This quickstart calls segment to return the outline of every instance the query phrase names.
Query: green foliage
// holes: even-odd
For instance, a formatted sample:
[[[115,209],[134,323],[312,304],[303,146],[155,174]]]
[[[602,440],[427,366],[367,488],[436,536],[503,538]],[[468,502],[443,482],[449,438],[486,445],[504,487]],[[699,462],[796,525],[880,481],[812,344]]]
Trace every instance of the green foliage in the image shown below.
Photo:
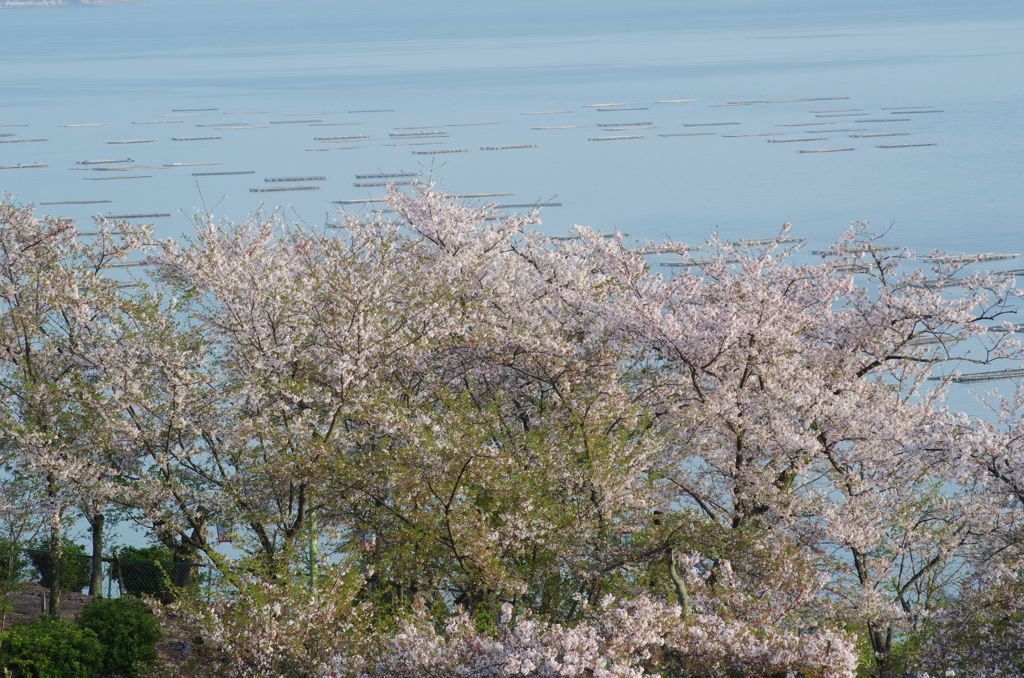
[[[15,624],[0,639],[0,664],[10,678],[94,678],[102,668],[103,648],[95,633],[88,629],[80,628],[71,622],[43,615],[30,624]]]
[[[104,671],[124,676],[137,676],[139,664],[152,664],[157,658],[155,645],[162,638],[157,620],[144,604],[136,600],[122,598],[95,600],[85,605],[76,620],[78,627],[95,634],[103,647],[102,667]]]
[[[80,592],[90,584],[91,559],[85,554],[85,548],[78,544],[65,540],[63,544],[63,551],[61,559],[61,588],[66,591],[73,591]],[[46,543],[36,543],[25,552],[39,576],[38,582],[44,587],[52,588],[56,574],[53,561]]]

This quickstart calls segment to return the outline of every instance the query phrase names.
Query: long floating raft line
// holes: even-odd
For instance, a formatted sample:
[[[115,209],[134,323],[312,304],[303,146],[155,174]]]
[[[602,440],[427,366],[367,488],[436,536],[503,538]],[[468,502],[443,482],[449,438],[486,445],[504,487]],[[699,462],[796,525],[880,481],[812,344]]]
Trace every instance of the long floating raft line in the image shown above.
[[[129,165],[131,166],[99,166],[83,167],[67,168],[70,171],[112,172],[139,171],[145,171],[163,169],[159,167],[151,166]]]
[[[645,247],[633,248],[630,251],[636,254],[643,255],[677,254],[682,255],[687,254],[690,252],[700,250],[703,246],[688,246],[684,244],[671,244],[669,245],[657,245]]]
[[[257,129],[267,129],[267,126],[244,125],[246,126],[217,126],[212,129],[219,130],[234,130]]]
[[[389,147],[404,147],[409,146],[432,145],[439,145],[443,142],[437,141],[431,142],[411,142],[403,143],[383,144],[384,146]]]
[[[898,107],[882,107],[881,110],[894,110],[899,111],[899,110],[922,109],[929,109],[934,107],[932,106],[902,106]]]
[[[90,180],[94,181],[99,180],[109,180],[128,179],[132,179],[151,178],[151,175],[128,175],[124,176],[98,177],[83,177],[84,180]]]
[[[716,258],[708,258],[692,259],[675,261],[659,262],[661,266],[672,267],[683,267],[702,266],[712,264],[720,261],[724,263],[733,263],[740,260],[735,257],[718,257]]]
[[[125,140],[109,141],[105,143],[116,145],[134,144],[145,143],[153,143],[157,140],[149,139],[140,139],[136,140]]]
[[[581,239],[581,235],[553,235],[547,237],[551,240],[568,241]],[[614,232],[600,232],[595,234],[596,236],[604,238],[610,238],[615,237],[616,233]],[[619,232],[619,235],[626,237],[632,234],[628,232]]]
[[[625,103],[604,103],[602,104],[589,104],[581,106],[587,108],[600,108],[623,107],[628,105]]]
[[[258,193],[271,192],[297,191],[302,190],[321,190],[321,186],[313,185],[297,185],[299,186],[277,187],[262,187],[250,188],[249,191]]]
[[[320,119],[308,119],[304,120],[298,120],[276,121],[270,121],[270,124],[302,124],[317,123],[321,123],[324,121]]]
[[[925,257],[921,260],[932,263],[973,263],[982,261],[1009,260],[1018,258],[1022,255],[1018,253],[982,253],[984,254],[969,255],[965,254],[959,255],[949,255],[934,257]]]
[[[102,268],[107,268],[122,269],[146,265],[145,262],[139,261],[118,261],[116,262],[108,262],[102,265]]]
[[[860,123],[876,123],[895,122],[908,121],[911,119],[901,118],[892,118],[888,119],[866,119],[856,120],[853,122]]]
[[[950,381],[958,383],[972,383],[997,380],[1006,379],[1013,379],[1024,378],[1024,368],[1007,368],[1000,371],[983,372],[966,374],[950,377]],[[929,377],[930,380],[938,381],[946,379],[943,377]]]
[[[716,134],[713,132],[695,132],[693,133],[679,133],[659,134],[658,137],[681,137],[700,136],[704,136],[708,135],[713,136]]]
[[[914,147],[937,146],[938,144],[933,142],[931,143],[910,143],[887,145],[877,145],[876,148],[909,148]]]
[[[396,173],[381,173],[359,174],[355,174],[355,178],[360,179],[371,179],[394,178],[401,178],[414,177],[418,176],[418,173],[412,172],[398,172]]]
[[[322,152],[333,151],[354,150],[364,148],[360,146],[345,146],[343,147],[329,147],[325,148],[305,149],[308,152]]]
[[[31,139],[10,139],[0,140],[0,143],[8,144],[17,143],[40,142],[45,142],[49,139],[41,138],[33,138]]]
[[[109,215],[104,215],[104,218],[109,219],[138,219],[153,218],[170,217],[172,213],[131,213],[133,214]]]
[[[826,140],[830,137],[820,137],[803,137],[799,138],[777,139],[768,139],[767,142],[770,143],[779,143],[802,142]]]
[[[20,169],[41,168],[45,168],[50,166],[49,164],[41,163],[28,163],[25,164],[0,165],[0,169]]]
[[[597,108],[596,110],[599,112],[609,112],[622,111],[645,110],[649,110],[649,107],[630,107],[628,108]]]
[[[833,109],[829,110],[824,110],[810,111],[810,113],[815,114],[843,113],[848,112],[855,111],[862,112],[864,109]]]
[[[850,135],[851,138],[867,138],[880,137],[895,136],[910,135],[912,132],[887,132],[879,133],[857,134]]]
[[[200,136],[198,137],[172,137],[172,141],[188,141],[211,140],[218,140],[224,138],[220,136]]]
[[[501,204],[497,205],[497,208],[502,209],[527,208],[550,207],[562,206],[562,203],[556,202],[542,202],[540,203],[507,204]]]
[[[415,180],[400,180],[398,181],[365,182],[354,182],[353,186],[358,188],[379,187],[384,187],[390,185],[400,186],[403,185],[416,185],[422,182]]]
[[[86,127],[107,126],[109,123],[81,123],[79,124],[70,124],[60,125],[57,127],[64,128],[73,128]]]
[[[590,137],[586,140],[591,141],[597,141],[620,140],[633,140],[642,139],[645,137],[642,135],[621,135],[619,136],[595,137]]]
[[[370,135],[347,135],[345,136],[332,136],[314,137],[314,140],[323,141],[350,141],[367,140],[373,137]]]
[[[565,126],[558,126],[538,127],[534,127],[530,129],[537,130],[545,130],[566,129],[570,129],[587,127],[584,125],[569,125]]]
[[[304,181],[308,182],[311,181],[327,181],[327,176],[298,176],[296,177],[268,177],[263,180],[266,182],[295,182]]]
[[[508,150],[517,149],[536,148],[539,146],[536,144],[520,144],[516,145],[488,146],[481,146],[480,149],[483,150]]]
[[[803,149],[796,151],[799,153],[826,153],[848,151],[853,151],[857,150],[853,147],[844,147],[840,148],[814,149]]]
[[[642,122],[620,123],[597,123],[596,126],[599,127],[619,127],[636,126],[640,126],[653,125],[654,123],[650,121],[644,121]]]
[[[467,153],[471,149],[434,149],[436,150],[410,151],[414,154],[427,155],[443,154],[462,153]]]
[[[904,110],[891,113],[891,115],[904,114],[915,114],[938,113],[943,113],[943,110]]]
[[[224,163],[216,162],[195,162],[191,163],[172,163],[162,165],[165,167],[178,167],[201,166],[212,166],[221,165]]]
[[[902,250],[903,246],[889,245],[864,245],[862,246],[832,247],[825,249],[814,249],[810,250],[810,254],[823,255],[835,255],[853,253],[884,252]]]
[[[490,197],[498,197],[514,195],[514,193],[508,192],[497,192],[495,193],[481,193],[459,194],[452,195],[451,197],[462,199]]]
[[[41,202],[37,204],[42,205],[76,205],[95,204],[110,203],[113,201],[107,200],[84,200],[82,201],[71,200],[67,201],[63,201]]]
[[[30,125],[26,124],[0,124],[0,128],[24,127],[28,127]]]
[[[255,171],[221,171],[219,172],[198,172],[190,174],[193,176],[213,176],[236,175],[248,175],[255,174]]]
[[[776,237],[753,239],[739,239],[726,241],[726,244],[734,246],[748,247],[753,246],[755,247],[772,244],[786,244],[797,243],[806,241],[806,237],[789,236],[787,237]]]

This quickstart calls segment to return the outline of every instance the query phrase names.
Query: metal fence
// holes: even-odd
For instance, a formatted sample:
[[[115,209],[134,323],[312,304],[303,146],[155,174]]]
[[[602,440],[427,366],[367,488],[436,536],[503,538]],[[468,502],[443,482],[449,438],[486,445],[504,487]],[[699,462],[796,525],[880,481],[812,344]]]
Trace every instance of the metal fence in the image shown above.
[[[119,558],[115,556],[102,558],[101,573],[102,593],[108,597],[156,595],[166,591],[185,589],[197,589],[203,586],[209,578],[207,565],[197,563]],[[24,581],[34,581],[47,588],[52,588],[56,577],[55,563],[48,550],[20,549],[22,565],[19,578]],[[92,580],[93,559],[90,555],[65,553],[61,557],[61,589],[81,592],[89,587]]]

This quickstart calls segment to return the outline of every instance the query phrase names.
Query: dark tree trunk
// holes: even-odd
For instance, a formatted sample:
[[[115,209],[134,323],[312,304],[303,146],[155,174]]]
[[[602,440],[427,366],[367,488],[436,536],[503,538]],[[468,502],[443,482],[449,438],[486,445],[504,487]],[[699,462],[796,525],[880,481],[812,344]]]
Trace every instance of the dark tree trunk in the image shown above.
[[[89,595],[95,597],[102,597],[102,588],[103,574],[102,569],[103,533],[105,517],[103,513],[98,513],[91,518],[90,523],[92,534],[92,544],[91,573],[89,589]]]
[[[47,609],[47,613],[55,617],[59,616],[62,595],[63,577],[63,545],[61,541],[61,525],[60,514],[51,522],[49,540],[49,552],[53,569],[53,578],[51,583],[50,594]],[[52,474],[47,476],[47,493],[50,498],[56,497],[57,491],[57,480]]]

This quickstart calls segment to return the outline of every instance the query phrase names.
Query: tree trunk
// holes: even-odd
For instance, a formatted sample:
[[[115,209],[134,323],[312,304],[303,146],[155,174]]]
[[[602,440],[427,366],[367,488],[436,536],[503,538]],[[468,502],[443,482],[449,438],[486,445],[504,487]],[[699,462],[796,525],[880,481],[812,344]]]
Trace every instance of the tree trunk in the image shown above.
[[[49,545],[49,552],[53,569],[53,574],[47,611],[50,615],[55,617],[59,616],[63,581],[63,565],[62,561],[63,551],[63,545],[61,541],[61,516],[58,509],[58,514],[51,519]],[[47,476],[47,494],[52,499],[56,497],[57,491],[57,480],[52,474]]]
[[[95,597],[102,597],[102,583],[103,575],[102,568],[103,532],[105,517],[103,513],[97,513],[90,521],[92,536],[92,546],[91,573],[89,589],[89,595]]]
[[[60,612],[61,595],[63,583],[62,577],[63,565],[62,561],[63,551],[60,541],[60,531],[59,527],[51,527],[51,533],[49,543],[49,548],[50,558],[53,569],[53,579],[52,577],[47,612],[48,614],[55,617],[59,616]]]

